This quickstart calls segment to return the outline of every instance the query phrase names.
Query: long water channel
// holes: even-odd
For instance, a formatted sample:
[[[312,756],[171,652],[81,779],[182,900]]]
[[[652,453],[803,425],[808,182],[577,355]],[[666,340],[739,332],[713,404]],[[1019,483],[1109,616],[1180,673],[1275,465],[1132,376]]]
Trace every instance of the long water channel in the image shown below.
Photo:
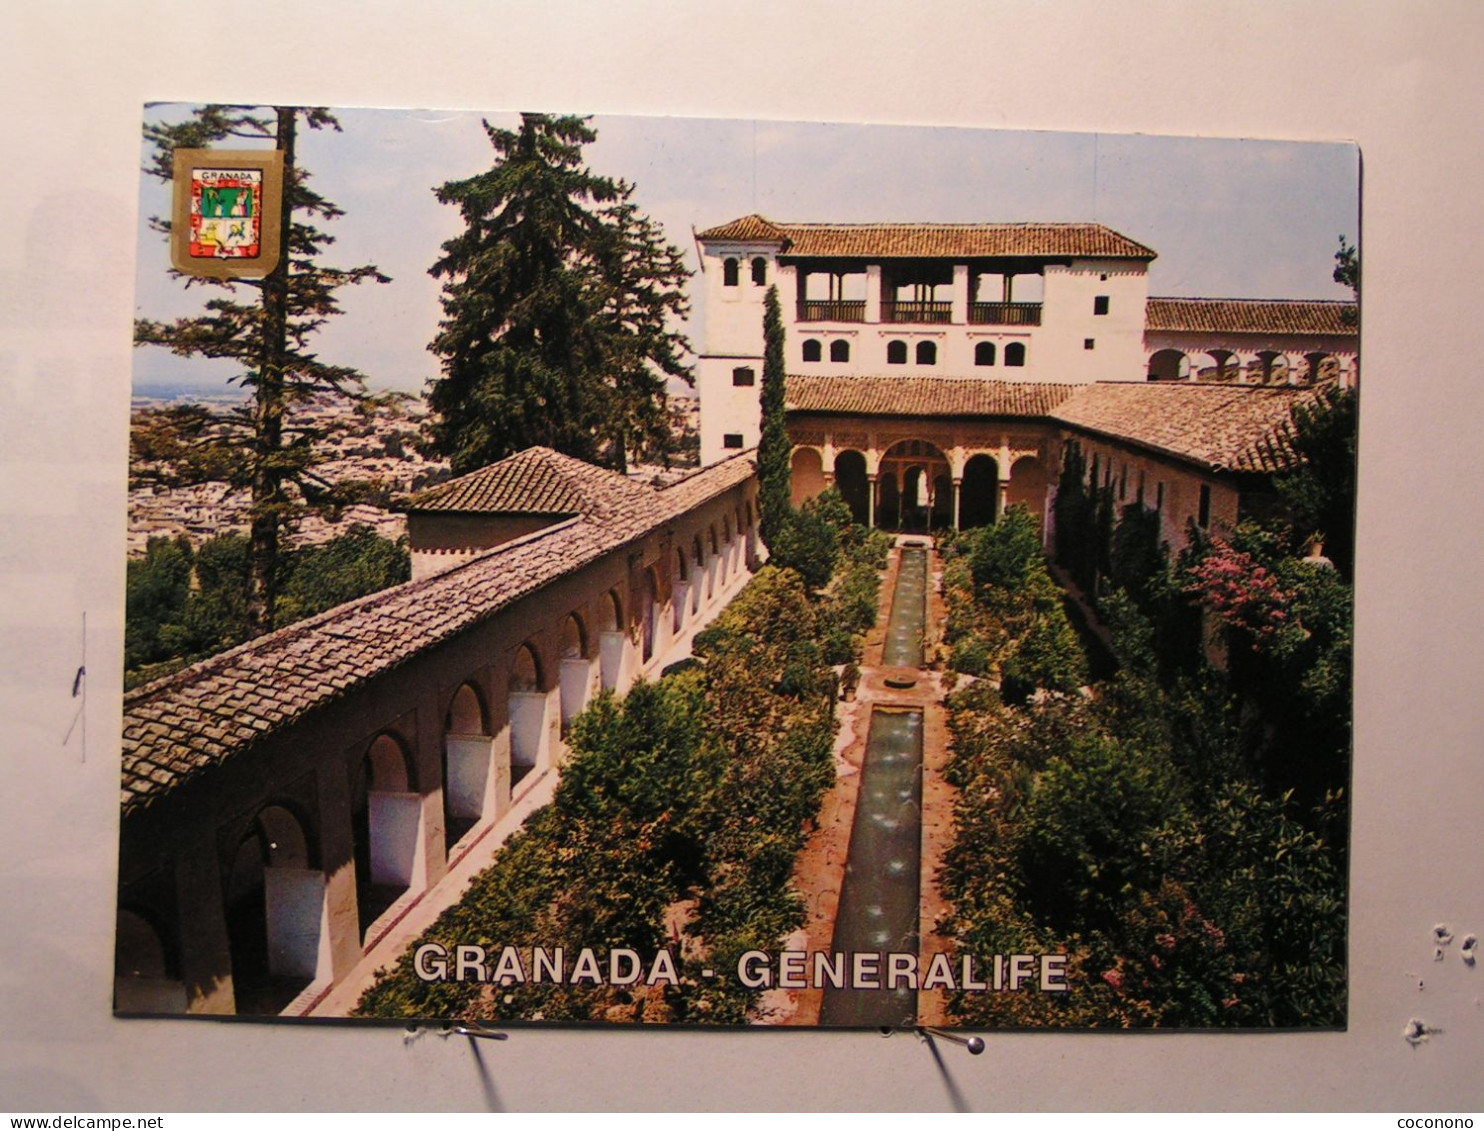
[[[918,954],[919,940],[923,711],[875,707],[872,713],[832,948],[836,955],[878,954],[879,989],[824,988],[820,1024],[844,1026],[909,1026],[916,1023],[917,992],[902,985],[888,989],[889,954]],[[903,548],[883,656],[883,666],[920,668],[923,661],[923,632],[926,614],[927,552],[923,548]]]

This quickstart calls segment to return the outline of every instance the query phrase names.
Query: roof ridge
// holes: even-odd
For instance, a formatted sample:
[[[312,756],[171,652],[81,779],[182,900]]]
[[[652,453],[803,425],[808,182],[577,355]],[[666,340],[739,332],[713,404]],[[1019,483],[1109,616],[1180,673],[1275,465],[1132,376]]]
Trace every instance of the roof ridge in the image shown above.
[[[1222,297],[1212,296],[1163,296],[1149,295],[1147,301],[1180,302],[1260,303],[1267,304],[1286,303],[1290,304],[1303,303],[1311,303],[1331,305],[1356,305],[1356,300],[1350,299],[1293,298]]]

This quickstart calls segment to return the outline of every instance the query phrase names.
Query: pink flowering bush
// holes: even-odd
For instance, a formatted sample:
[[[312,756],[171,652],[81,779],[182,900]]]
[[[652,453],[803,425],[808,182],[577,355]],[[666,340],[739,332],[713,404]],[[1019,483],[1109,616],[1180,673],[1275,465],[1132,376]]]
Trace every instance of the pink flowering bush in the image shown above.
[[[1252,650],[1256,650],[1296,625],[1291,607],[1296,593],[1282,586],[1277,575],[1246,552],[1217,537],[1212,541],[1209,553],[1188,570],[1190,581],[1184,591],[1194,596],[1227,626],[1238,630],[1250,637]]]

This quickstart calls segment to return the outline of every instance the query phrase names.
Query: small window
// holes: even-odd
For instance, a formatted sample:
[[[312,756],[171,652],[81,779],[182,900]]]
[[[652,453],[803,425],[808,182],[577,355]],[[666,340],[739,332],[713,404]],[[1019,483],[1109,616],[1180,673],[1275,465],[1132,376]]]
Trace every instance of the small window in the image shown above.
[[[723,265],[723,282],[725,287],[735,287],[739,285],[739,264],[736,258],[727,258]]]
[[[767,263],[765,259],[761,257],[756,257],[751,262],[751,279],[754,284],[760,286],[765,285],[767,280]]]
[[[1101,273],[1099,276],[1100,281],[1107,281],[1109,275],[1105,273]]]
[[[1205,528],[1209,525],[1210,515],[1210,487],[1203,484],[1200,489],[1198,516],[1197,522],[1200,527]]]
[[[1097,295],[1094,300],[1094,315],[1099,316],[1103,316],[1109,314],[1109,296],[1105,295]]]
[[[1162,510],[1164,502],[1164,485],[1162,481],[1157,483],[1156,502],[1155,510]]]
[[[740,387],[755,386],[755,370],[750,367],[735,367],[732,372],[732,385]]]
[[[1005,366],[1020,367],[1025,365],[1026,349],[1024,343],[1014,342],[1005,347]]]
[[[936,342],[930,341],[919,341],[916,347],[916,362],[920,365],[935,365],[937,358]]]
[[[802,344],[802,357],[804,362],[819,362],[822,357],[822,349],[821,342],[816,339],[806,339]]]
[[[743,434],[731,433],[723,435],[723,445],[724,449],[741,449],[743,446]]]
[[[1083,346],[1084,350],[1093,350],[1095,347],[1095,339],[1091,338],[1085,338]]]
[[[996,348],[995,343],[988,341],[982,341],[975,346],[975,366],[994,366],[996,362]]]
[[[838,339],[830,342],[830,361],[835,362],[848,362],[850,358],[850,344],[848,340]]]
[[[902,340],[893,340],[888,343],[887,350],[887,364],[900,365],[906,363],[908,354],[907,343]]]
[[[1136,502],[1142,507],[1145,499],[1145,472],[1142,468],[1138,473]]]

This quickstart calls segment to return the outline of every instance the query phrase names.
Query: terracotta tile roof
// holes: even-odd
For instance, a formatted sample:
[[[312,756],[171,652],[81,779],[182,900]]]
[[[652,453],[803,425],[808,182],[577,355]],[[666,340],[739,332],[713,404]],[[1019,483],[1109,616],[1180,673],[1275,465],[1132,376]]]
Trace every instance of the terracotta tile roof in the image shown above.
[[[600,514],[647,490],[618,472],[603,469],[545,447],[535,446],[412,497],[405,506],[410,511],[439,511],[560,515]]]
[[[1221,471],[1272,472],[1288,466],[1291,454],[1285,442],[1294,406],[1318,395],[1314,388],[1144,382],[1140,383],[1102,383],[1083,387],[1050,414],[1058,422]]]
[[[1013,382],[970,377],[840,376],[788,375],[786,386],[786,405],[790,411],[872,415],[1028,417],[1044,417],[1070,396],[1079,386],[1044,382]]]
[[[697,234],[700,240],[729,240],[782,241],[784,254],[795,256],[870,258],[921,257],[1090,257],[1153,260],[1155,251],[1097,223],[1021,223],[943,224],[933,223],[811,224],[775,223],[753,214]]]
[[[1354,302],[1311,300],[1272,300],[1149,297],[1146,307],[1146,331],[1185,331],[1215,333],[1237,333],[1355,335],[1358,331],[1355,316],[1357,308]]]
[[[660,490],[642,487],[600,520],[582,515],[501,546],[445,573],[385,590],[295,624],[128,693],[124,699],[122,805],[127,814],[310,712],[495,614],[508,605],[745,481],[756,470],[752,454],[746,451]]]
[[[769,221],[757,214],[750,214],[743,217],[698,233],[697,238],[703,240],[782,243],[786,238],[780,230]]]

